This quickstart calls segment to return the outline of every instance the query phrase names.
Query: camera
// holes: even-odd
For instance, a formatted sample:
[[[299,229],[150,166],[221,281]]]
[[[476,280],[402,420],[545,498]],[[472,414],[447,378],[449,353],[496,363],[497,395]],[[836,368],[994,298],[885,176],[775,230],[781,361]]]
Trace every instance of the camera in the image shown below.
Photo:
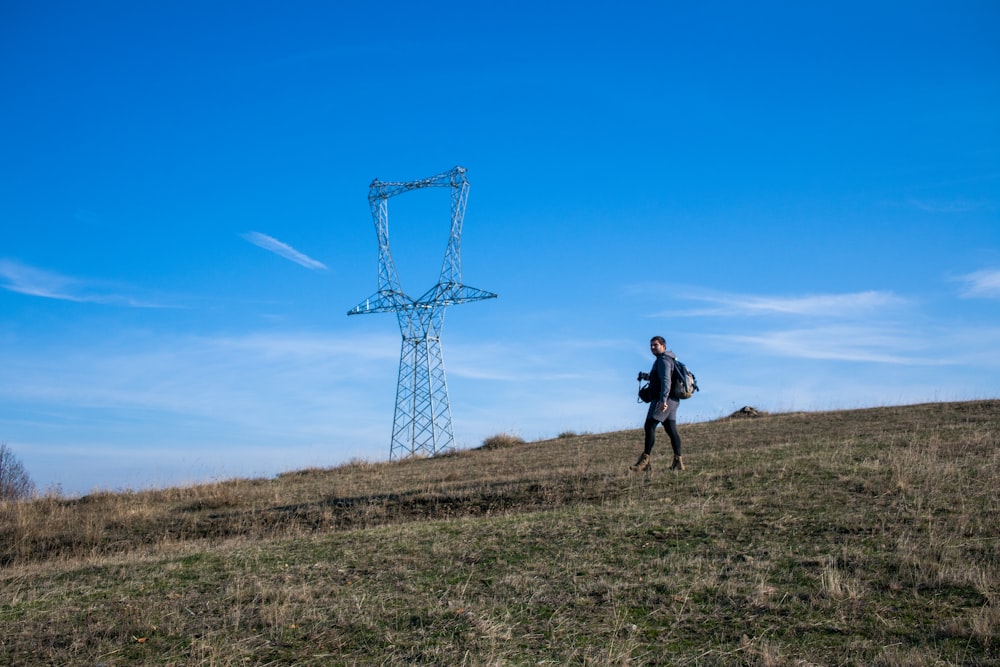
[[[650,377],[649,373],[640,371],[638,374],[637,381],[647,381],[651,378]]]

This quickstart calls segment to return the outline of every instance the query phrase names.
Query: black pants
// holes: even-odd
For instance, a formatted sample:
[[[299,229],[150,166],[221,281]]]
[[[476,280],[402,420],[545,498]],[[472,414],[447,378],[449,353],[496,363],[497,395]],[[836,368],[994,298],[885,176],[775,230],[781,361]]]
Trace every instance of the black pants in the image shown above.
[[[681,449],[681,440],[677,430],[676,420],[669,419],[663,422],[664,429],[666,430],[671,442],[674,456],[678,457],[682,456]],[[645,446],[644,450],[645,454],[650,455],[652,451],[655,441],[655,434],[656,426],[661,423],[648,416],[644,424],[645,442]]]

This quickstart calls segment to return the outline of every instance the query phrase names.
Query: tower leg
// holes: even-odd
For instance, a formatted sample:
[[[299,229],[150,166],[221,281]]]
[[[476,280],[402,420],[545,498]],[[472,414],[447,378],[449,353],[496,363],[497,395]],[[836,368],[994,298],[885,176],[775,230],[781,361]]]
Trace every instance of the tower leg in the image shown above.
[[[413,455],[432,456],[454,445],[450,406],[440,339],[435,337],[403,339],[401,351],[390,459],[400,458]]]
[[[414,441],[413,436],[415,390],[416,340],[403,338],[399,366],[393,429],[390,451],[390,459],[403,458],[412,454]]]

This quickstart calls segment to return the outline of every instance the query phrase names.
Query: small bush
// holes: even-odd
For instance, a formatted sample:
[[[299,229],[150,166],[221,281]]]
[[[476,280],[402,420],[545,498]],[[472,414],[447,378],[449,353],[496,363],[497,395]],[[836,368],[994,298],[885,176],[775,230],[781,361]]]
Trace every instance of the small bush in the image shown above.
[[[524,440],[518,436],[505,433],[501,433],[489,437],[484,440],[480,448],[486,450],[504,448],[520,444],[524,444]]]

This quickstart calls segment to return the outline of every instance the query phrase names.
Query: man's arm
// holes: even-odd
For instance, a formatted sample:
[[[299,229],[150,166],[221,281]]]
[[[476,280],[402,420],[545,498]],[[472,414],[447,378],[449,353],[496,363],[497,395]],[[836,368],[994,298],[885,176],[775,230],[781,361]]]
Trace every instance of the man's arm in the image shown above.
[[[673,361],[665,355],[662,355],[657,358],[656,364],[661,380],[659,402],[663,409],[666,410],[666,403],[670,394],[672,383]]]

